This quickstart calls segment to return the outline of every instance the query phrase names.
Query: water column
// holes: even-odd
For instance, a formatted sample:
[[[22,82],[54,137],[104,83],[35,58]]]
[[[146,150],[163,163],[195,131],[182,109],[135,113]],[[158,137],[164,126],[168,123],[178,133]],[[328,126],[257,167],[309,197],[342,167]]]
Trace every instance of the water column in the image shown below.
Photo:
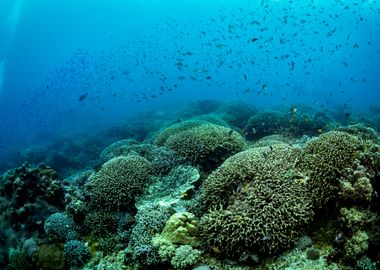
[[[0,4],[0,8],[5,12],[4,21],[0,21],[0,23],[3,23],[4,25],[3,31],[0,34],[1,43],[0,44],[0,98],[3,92],[4,84],[5,69],[6,64],[7,50],[11,43],[17,27],[20,17],[22,8],[23,0],[15,0],[10,7],[2,7],[6,4]]]

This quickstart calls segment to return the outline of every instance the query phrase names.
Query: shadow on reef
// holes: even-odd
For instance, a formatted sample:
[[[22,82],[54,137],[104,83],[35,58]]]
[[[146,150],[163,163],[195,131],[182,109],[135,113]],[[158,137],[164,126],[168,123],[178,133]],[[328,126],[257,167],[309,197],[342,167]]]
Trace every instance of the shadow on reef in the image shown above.
[[[240,101],[223,103],[211,100],[202,100],[173,113],[151,112],[107,130],[69,142],[62,138],[48,145],[28,149],[23,156],[30,163],[3,173],[0,185],[1,233],[0,268],[12,269],[237,269],[375,269],[380,261],[380,208],[378,195],[380,191],[380,139],[375,119],[377,114],[353,113],[345,121],[351,125],[343,125],[338,120],[338,113],[332,114],[303,105],[262,110]]]

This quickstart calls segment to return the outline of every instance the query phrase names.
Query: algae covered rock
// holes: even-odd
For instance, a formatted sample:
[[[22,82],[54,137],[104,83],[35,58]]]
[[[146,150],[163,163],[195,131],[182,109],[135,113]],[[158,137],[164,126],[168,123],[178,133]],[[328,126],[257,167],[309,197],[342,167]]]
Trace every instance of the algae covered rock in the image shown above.
[[[152,168],[151,163],[142,157],[136,156],[125,156],[112,159],[101,166],[101,169],[92,176],[90,182],[91,194],[91,198],[96,207],[109,210],[124,210],[133,207],[136,195],[140,194],[148,182]]]

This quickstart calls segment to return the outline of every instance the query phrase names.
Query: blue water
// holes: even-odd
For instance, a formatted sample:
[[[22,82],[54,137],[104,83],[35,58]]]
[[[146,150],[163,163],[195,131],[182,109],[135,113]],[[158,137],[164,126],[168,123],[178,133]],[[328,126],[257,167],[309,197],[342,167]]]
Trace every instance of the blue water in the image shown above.
[[[240,99],[260,107],[282,104],[289,105],[303,103],[329,110],[339,105],[354,110],[363,110],[372,105],[378,105],[380,100],[380,25],[380,4],[376,1],[297,1],[211,0],[206,2],[197,0],[166,1],[84,0],[49,1],[45,0],[0,0],[0,160],[6,160],[8,154],[19,151],[33,144],[49,141],[60,135],[80,133],[92,133],[142,111],[174,109],[194,100],[203,99],[234,100]]]

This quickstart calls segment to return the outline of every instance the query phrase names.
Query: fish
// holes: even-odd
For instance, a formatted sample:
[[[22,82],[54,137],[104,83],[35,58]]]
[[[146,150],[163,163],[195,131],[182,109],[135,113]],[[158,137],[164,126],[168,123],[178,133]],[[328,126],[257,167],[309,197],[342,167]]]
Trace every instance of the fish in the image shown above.
[[[85,94],[80,95],[78,99],[79,102],[81,102],[85,100],[87,98],[88,94],[89,93],[85,93]]]

